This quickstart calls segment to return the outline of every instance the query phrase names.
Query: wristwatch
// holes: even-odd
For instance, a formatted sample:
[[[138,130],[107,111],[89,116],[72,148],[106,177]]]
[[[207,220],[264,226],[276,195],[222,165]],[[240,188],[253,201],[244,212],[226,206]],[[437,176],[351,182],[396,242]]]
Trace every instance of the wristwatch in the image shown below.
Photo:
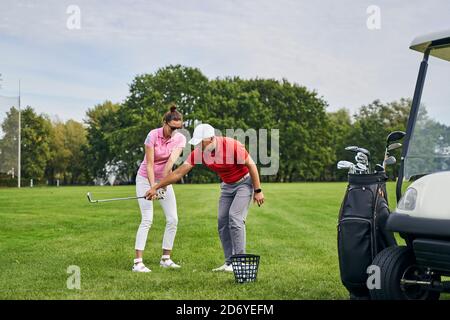
[[[261,193],[262,191],[262,189],[258,188],[260,189],[256,189],[255,188],[254,193]]]

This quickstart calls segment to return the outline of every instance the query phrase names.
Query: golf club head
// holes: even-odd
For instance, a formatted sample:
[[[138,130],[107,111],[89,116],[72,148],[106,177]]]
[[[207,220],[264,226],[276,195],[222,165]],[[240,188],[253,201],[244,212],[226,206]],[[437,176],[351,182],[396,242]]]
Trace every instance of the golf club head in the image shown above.
[[[393,131],[387,136],[386,143],[388,144],[394,141],[397,141],[403,139],[406,134],[405,132],[401,131]]]
[[[337,163],[337,168],[340,169],[349,169],[353,167],[354,165],[353,163],[348,161],[342,160]]]
[[[96,202],[92,199],[92,195],[91,192],[87,192],[87,197],[89,202],[91,203],[95,203]]]
[[[356,154],[357,157],[361,157],[367,159],[368,158],[366,154],[361,152],[359,152]]]
[[[385,171],[383,166],[380,164],[376,164],[375,168],[375,172],[383,172]]]
[[[385,166],[388,165],[392,165],[396,163],[396,158],[393,156],[389,156],[384,162]]]
[[[367,170],[367,166],[362,163],[358,162],[356,165],[359,169],[363,170]]]
[[[356,165],[359,164],[363,165],[367,167],[369,166],[369,163],[367,161],[361,160],[356,160]]]
[[[361,148],[361,147],[357,149],[358,154],[359,153],[362,153],[368,157],[370,157],[370,153],[367,149],[363,148]]]
[[[356,146],[349,146],[345,148],[345,150],[358,153],[359,152],[363,153],[364,154],[368,157],[370,157],[370,153],[367,149]]]
[[[361,152],[358,152],[355,157],[355,159],[357,162],[361,162],[365,164],[366,166],[368,163],[368,159],[367,155]]]
[[[357,152],[357,149],[360,147],[356,146],[348,146],[344,149],[348,151]]]
[[[388,146],[387,150],[390,151],[397,149],[402,147],[402,144],[397,142],[398,143],[393,143]]]
[[[349,173],[353,174],[354,172],[355,174],[355,165],[351,162],[343,160],[342,160],[338,162],[337,167],[340,171],[342,169],[347,169]]]

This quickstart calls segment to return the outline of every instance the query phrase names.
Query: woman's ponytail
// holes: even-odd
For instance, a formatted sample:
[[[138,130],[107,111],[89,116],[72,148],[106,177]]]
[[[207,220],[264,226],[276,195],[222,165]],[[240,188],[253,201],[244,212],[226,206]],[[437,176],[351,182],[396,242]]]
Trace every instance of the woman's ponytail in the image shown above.
[[[177,107],[173,102],[169,107],[169,111],[164,114],[163,119],[163,123],[169,123],[169,122],[174,120],[178,121],[182,121],[183,119],[183,118],[182,114],[178,111],[177,112]]]

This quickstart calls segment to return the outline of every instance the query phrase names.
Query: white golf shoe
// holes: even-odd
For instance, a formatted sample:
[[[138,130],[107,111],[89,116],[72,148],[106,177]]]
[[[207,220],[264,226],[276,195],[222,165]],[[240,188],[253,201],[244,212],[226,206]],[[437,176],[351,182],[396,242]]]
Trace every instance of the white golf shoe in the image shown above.
[[[231,264],[226,264],[226,263],[221,266],[212,270],[214,272],[233,272],[233,268]]]
[[[170,259],[161,260],[160,262],[160,266],[164,268],[172,268],[176,269],[181,268],[181,266],[175,263],[169,258]]]
[[[132,271],[135,272],[145,272],[143,273],[151,272],[151,270],[145,266],[141,259],[134,259],[134,264],[132,268]]]

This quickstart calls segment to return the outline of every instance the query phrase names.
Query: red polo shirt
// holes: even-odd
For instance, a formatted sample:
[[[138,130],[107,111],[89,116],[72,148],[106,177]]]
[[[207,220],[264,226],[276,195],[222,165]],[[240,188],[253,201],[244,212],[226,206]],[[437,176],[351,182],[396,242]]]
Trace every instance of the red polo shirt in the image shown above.
[[[235,183],[249,172],[248,168],[245,165],[245,161],[249,155],[245,147],[237,140],[227,137],[216,136],[216,146],[214,150],[210,152],[206,151],[202,153],[201,145],[193,150],[186,159],[186,162],[193,166],[197,164],[203,164],[213,171],[217,173],[223,182],[228,183]]]

